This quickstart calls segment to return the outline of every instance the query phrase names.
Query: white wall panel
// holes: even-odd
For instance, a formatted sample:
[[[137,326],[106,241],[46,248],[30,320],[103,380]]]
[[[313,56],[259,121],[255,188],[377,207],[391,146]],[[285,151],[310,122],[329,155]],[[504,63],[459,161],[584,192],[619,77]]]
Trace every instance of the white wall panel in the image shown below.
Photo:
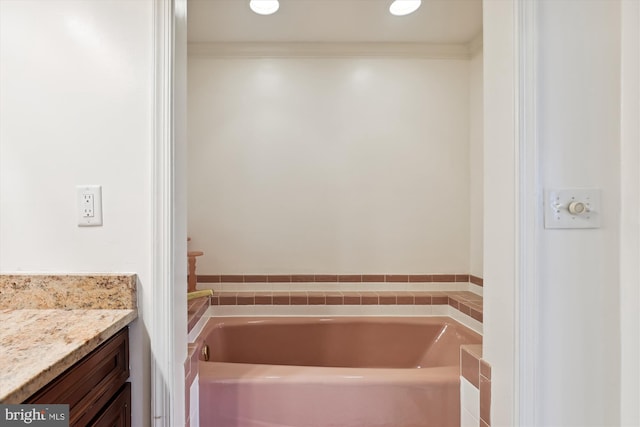
[[[118,1],[23,1],[1,0],[0,9],[0,272],[136,272],[139,277],[139,306],[142,317],[133,323],[131,330],[133,425],[149,424],[149,347],[144,317],[149,310],[145,289],[150,289],[150,178],[152,43],[152,0]],[[102,184],[104,226],[78,228],[75,190],[77,184]]]
[[[539,14],[538,101],[538,132],[542,187],[548,188],[600,188],[602,192],[602,225],[600,229],[542,230],[540,234],[539,274],[539,370],[538,423],[547,426],[589,426],[620,425],[620,275],[619,271],[620,237],[620,1],[581,1],[561,0],[540,2]]]
[[[332,58],[264,58],[224,59],[201,57],[189,58],[189,232],[192,248],[206,252],[198,261],[198,274],[338,273],[391,272],[406,273],[468,272],[469,266],[469,81],[467,60]]]

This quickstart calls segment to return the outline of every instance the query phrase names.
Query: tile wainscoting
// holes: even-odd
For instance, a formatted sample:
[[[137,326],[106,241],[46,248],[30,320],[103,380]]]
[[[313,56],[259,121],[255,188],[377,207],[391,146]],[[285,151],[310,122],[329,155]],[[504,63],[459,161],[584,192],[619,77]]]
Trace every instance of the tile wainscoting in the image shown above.
[[[306,313],[310,315],[347,315],[356,313],[364,315],[378,314],[383,315],[448,315],[480,333],[483,319],[482,278],[466,274],[408,275],[387,274],[383,275],[220,275],[198,276],[199,289],[214,289],[214,296],[189,301],[188,312],[188,328],[190,337],[197,334],[207,316],[228,315],[234,312],[258,315],[284,315]],[[461,414],[464,427],[471,420],[481,427],[489,427],[491,367],[481,358],[482,352],[481,345],[461,348]],[[197,363],[197,355],[190,353],[184,370],[187,375],[186,402],[193,401],[193,385],[196,380],[194,367]],[[188,427],[196,415],[190,407],[186,413]],[[470,417],[469,406],[477,408],[474,415]]]
[[[460,358],[461,360],[461,427],[490,427],[491,390],[491,367],[486,361],[482,359],[482,345],[478,344],[461,346]]]

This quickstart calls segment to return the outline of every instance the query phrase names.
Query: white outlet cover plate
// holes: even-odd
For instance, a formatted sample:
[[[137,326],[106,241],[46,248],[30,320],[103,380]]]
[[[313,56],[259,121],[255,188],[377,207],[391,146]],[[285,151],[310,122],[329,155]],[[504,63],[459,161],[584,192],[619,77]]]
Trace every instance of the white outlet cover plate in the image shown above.
[[[76,187],[77,193],[77,204],[78,226],[82,227],[99,226],[103,225],[102,214],[102,210],[101,185],[79,185]],[[84,195],[89,194],[93,195],[93,216],[86,216],[85,212]]]
[[[578,189],[574,188],[572,189],[547,189],[545,192],[544,209],[545,215],[545,228],[551,229],[599,228],[601,225],[601,216],[600,189],[584,188]],[[588,210],[584,213],[575,215],[570,213],[568,207],[571,202],[581,202],[585,204]]]

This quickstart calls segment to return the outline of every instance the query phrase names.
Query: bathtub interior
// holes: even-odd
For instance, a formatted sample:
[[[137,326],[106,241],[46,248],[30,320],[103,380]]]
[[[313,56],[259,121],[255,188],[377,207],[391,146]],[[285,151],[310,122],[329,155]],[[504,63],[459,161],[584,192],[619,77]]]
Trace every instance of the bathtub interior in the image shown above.
[[[200,335],[199,345],[210,344],[210,362],[199,362],[200,400],[200,421],[216,427],[260,427],[271,426],[324,427],[328,426],[359,427],[460,427],[460,344],[481,343],[482,337],[448,317],[413,318],[348,318],[211,318]]]
[[[211,362],[299,366],[377,368],[420,368],[459,365],[459,345],[482,342],[481,336],[448,318],[442,317],[420,318],[334,318],[313,319],[303,318],[211,318],[202,333],[201,345],[209,345]]]

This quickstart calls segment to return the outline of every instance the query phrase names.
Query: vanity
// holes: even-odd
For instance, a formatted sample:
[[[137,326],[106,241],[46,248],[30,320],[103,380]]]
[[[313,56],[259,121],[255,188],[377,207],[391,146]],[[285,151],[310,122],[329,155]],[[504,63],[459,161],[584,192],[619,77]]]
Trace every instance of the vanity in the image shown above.
[[[0,331],[0,404],[27,403],[39,404],[54,403],[69,404],[70,426],[131,426],[131,385],[129,381],[129,340],[128,325],[137,318],[136,299],[136,275],[0,275],[0,322],[3,326]]]

